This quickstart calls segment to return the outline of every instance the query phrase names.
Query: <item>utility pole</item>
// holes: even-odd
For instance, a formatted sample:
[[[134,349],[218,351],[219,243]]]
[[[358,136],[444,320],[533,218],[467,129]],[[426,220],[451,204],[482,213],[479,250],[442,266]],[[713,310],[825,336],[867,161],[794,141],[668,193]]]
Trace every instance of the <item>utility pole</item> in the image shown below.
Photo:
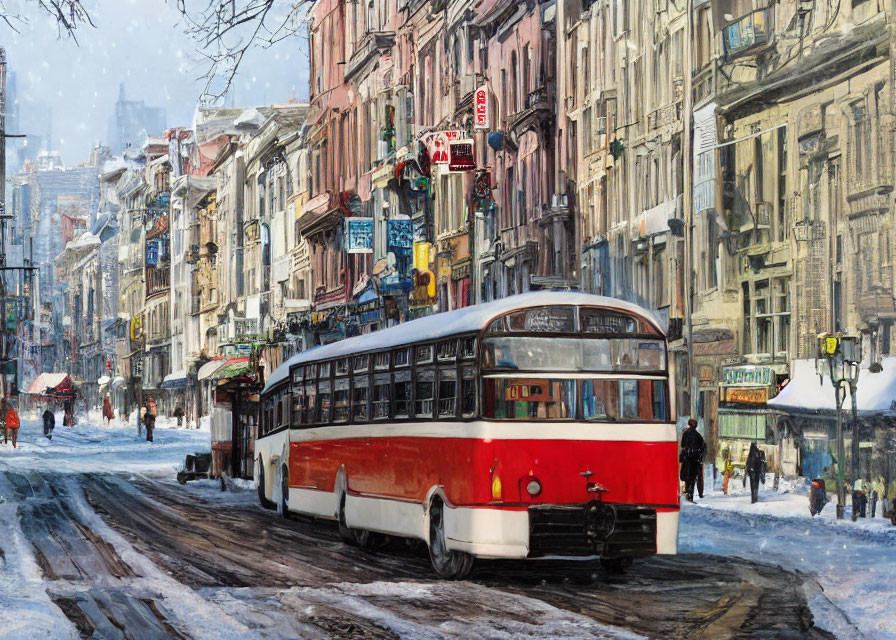
[[[693,145],[691,127],[693,116],[692,65],[693,59],[693,0],[687,0],[686,8],[687,12],[684,39],[683,87],[682,112],[683,128],[682,137],[683,191],[682,198],[685,227],[685,271],[683,282],[685,288],[687,360],[689,399],[689,417],[697,419],[697,400],[698,388],[695,368],[693,338],[694,267],[693,200]]]

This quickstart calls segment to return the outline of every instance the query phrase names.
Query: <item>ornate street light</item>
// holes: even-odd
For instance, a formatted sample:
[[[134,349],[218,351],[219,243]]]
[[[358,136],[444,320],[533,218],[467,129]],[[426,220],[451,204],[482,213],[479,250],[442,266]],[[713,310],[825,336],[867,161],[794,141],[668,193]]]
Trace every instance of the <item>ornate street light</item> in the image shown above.
[[[861,343],[857,337],[826,333],[818,335],[818,356],[816,360],[816,370],[821,379],[826,375],[830,378],[835,391],[837,418],[837,487],[838,503],[836,509],[837,519],[843,519],[845,499],[844,472],[844,443],[842,417],[842,405],[847,392],[851,395],[853,423],[852,443],[853,473],[855,475],[858,462],[858,426],[856,396],[856,389],[859,375],[861,358]]]

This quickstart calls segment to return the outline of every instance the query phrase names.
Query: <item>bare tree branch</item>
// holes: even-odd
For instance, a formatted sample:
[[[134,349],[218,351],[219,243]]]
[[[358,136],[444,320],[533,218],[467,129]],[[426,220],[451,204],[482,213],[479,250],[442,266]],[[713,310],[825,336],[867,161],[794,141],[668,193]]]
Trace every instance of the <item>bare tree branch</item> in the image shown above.
[[[196,43],[198,51],[208,64],[201,77],[206,81],[202,97],[208,101],[219,101],[227,94],[246,54],[253,47],[268,48],[300,31],[306,11],[312,0],[198,0],[194,2],[202,8],[190,8],[190,0],[174,0],[176,8],[184,18],[187,33]]]
[[[26,0],[26,4],[37,7],[43,12],[55,18],[57,22],[60,37],[70,37],[77,43],[76,31],[83,26],[95,27],[89,12],[83,5],[81,0]],[[28,22],[22,14],[7,11],[5,3],[0,0],[0,17],[9,27],[18,32],[11,21],[15,20],[21,23]]]

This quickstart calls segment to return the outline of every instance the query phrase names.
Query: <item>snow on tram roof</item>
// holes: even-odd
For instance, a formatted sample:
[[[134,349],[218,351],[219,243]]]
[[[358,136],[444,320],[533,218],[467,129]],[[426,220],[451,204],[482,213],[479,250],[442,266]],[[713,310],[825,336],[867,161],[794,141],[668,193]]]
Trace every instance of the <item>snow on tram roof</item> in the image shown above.
[[[294,356],[279,366],[268,379],[265,391],[288,377],[291,366],[306,362],[334,358],[412,343],[433,340],[453,335],[480,331],[495,317],[520,308],[550,305],[589,305],[613,307],[638,314],[652,322],[657,328],[662,329],[658,320],[651,312],[635,304],[609,297],[573,292],[539,291],[520,294],[451,311],[433,314],[378,331],[311,348]]]

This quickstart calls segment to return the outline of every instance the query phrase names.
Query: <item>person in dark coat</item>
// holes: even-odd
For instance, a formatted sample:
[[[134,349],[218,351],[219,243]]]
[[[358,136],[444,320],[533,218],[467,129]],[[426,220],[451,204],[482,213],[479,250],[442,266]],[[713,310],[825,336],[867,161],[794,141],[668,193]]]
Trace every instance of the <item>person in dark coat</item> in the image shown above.
[[[55,427],[55,416],[53,411],[48,406],[42,416],[43,420],[44,435],[49,439],[53,438],[52,437],[52,432]]]
[[[705,441],[697,429],[697,421],[693,418],[688,421],[688,427],[682,435],[679,459],[681,465],[680,478],[685,484],[685,492],[688,500],[693,502],[694,489],[701,470],[706,451]]]
[[[758,500],[759,484],[764,483],[765,469],[766,465],[764,452],[761,452],[755,442],[751,444],[746,463],[745,470],[744,486],[746,486],[747,478],[749,478],[751,493],[751,503],[756,503]]]
[[[146,429],[146,440],[149,442],[153,442],[153,433],[156,417],[156,404],[151,396],[146,403],[146,412],[144,416],[144,422]]]

